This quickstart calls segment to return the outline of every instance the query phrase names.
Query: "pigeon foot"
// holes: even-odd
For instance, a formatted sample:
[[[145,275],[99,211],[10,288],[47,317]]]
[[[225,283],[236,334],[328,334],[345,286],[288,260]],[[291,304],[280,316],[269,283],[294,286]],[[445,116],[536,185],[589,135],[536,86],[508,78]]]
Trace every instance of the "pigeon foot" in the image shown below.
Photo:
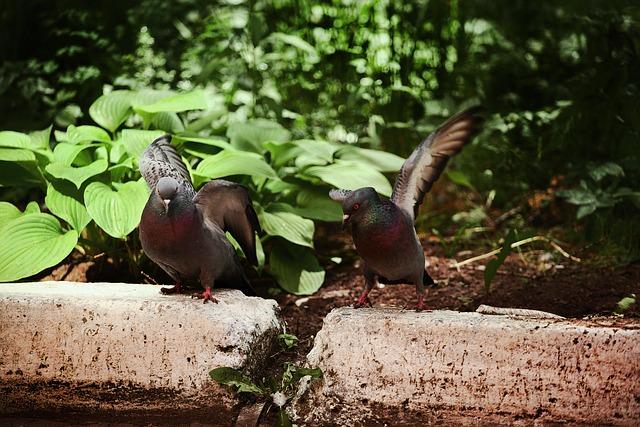
[[[181,293],[181,284],[177,281],[173,287],[165,288],[164,287],[160,289],[160,292],[165,295],[173,294],[177,294]]]
[[[203,303],[207,303],[205,302],[210,301],[213,303],[218,303],[217,299],[216,299],[212,296],[212,292],[210,287],[206,287],[204,292],[200,294],[201,293],[196,293],[194,296],[200,299],[203,299]]]
[[[354,304],[354,308],[361,308],[365,306],[367,306],[371,307],[372,305],[371,301],[369,300],[368,295],[370,291],[370,289],[365,289],[358,299],[358,301]]]
[[[424,294],[418,294],[418,302],[417,302],[415,310],[418,312],[423,311],[425,310],[424,296]],[[427,311],[432,311],[430,310],[426,310]]]

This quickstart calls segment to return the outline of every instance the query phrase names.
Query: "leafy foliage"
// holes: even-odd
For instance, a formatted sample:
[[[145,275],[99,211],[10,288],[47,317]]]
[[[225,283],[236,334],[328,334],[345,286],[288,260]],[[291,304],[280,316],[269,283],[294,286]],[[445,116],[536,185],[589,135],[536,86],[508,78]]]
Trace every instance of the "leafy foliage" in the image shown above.
[[[5,263],[3,280],[13,280],[34,274],[61,261],[72,251],[80,236],[85,251],[95,251],[109,238],[123,240],[128,249],[127,261],[134,264],[140,260],[140,254],[130,249],[140,247],[132,233],[138,224],[148,196],[147,184],[141,179],[137,166],[139,156],[153,139],[164,133],[173,133],[177,146],[184,154],[197,187],[211,179],[230,176],[250,189],[264,234],[260,238],[260,247],[267,255],[266,269],[287,292],[305,295],[314,293],[323,282],[325,274],[314,253],[314,220],[337,221],[342,216],[339,207],[329,201],[326,194],[334,180],[331,171],[339,165],[362,165],[371,157],[379,160],[367,174],[379,191],[388,193],[390,184],[382,173],[396,157],[375,151],[323,141],[291,140],[291,133],[277,123],[263,120],[232,123],[226,131],[226,136],[198,135],[186,130],[191,125],[188,115],[200,110],[200,117],[207,114],[209,100],[202,90],[187,93],[144,90],[140,91],[115,91],[101,95],[89,109],[92,118],[107,129],[91,125],[69,125],[65,131],[55,131],[55,142],[49,142],[51,128],[31,135],[15,132],[0,132],[0,162],[12,168],[12,173],[3,177],[6,187],[36,187],[46,192],[45,203],[50,213],[67,223],[63,229],[51,214],[20,221],[27,223],[50,242],[51,247],[42,246],[49,257],[25,270],[21,258]],[[19,226],[10,221],[0,234],[0,240],[15,238]],[[18,209],[6,207],[8,219],[14,216]],[[25,241],[26,248],[33,247],[39,241]],[[15,251],[22,257],[29,257],[27,252]],[[167,121],[157,118],[172,117]]]

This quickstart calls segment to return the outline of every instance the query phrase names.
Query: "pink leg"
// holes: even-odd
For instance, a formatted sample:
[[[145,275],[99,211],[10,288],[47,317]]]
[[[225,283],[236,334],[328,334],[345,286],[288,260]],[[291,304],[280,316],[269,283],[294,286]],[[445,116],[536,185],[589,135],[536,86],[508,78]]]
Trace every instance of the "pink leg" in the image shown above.
[[[212,295],[211,287],[207,286],[202,294],[196,294],[195,296],[198,298],[203,299],[203,303],[207,303],[205,302],[210,301],[213,303],[218,303],[218,302]]]
[[[370,306],[372,305],[368,298],[368,295],[371,289],[368,287],[366,287],[358,299],[358,301],[354,304],[354,308],[360,308],[366,305]]]
[[[180,282],[176,282],[174,286],[169,288],[164,288],[164,287],[160,289],[161,293],[166,295],[171,294],[177,294],[181,293],[181,284]]]

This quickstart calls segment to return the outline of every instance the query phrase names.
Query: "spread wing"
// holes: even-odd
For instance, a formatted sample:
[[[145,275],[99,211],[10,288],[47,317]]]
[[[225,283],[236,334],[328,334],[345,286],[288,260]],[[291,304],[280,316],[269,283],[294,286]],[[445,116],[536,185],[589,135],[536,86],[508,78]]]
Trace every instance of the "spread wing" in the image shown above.
[[[391,199],[394,203],[409,214],[413,220],[416,217],[424,196],[431,188],[443,171],[450,157],[458,153],[471,139],[475,132],[480,119],[478,114],[480,107],[472,107],[451,117],[418,146],[404,163],[396,180]]]
[[[192,187],[189,173],[181,158],[175,149],[170,143],[171,139],[170,135],[165,135],[154,140],[144,151],[139,161],[139,165],[141,173],[151,190],[155,188],[158,180],[163,177],[172,177],[181,183],[187,182],[188,186]]]
[[[221,179],[208,182],[200,189],[195,197],[194,201],[206,220],[212,221],[219,225],[224,231],[229,231],[241,247],[247,259],[254,265],[258,264],[255,245],[255,233],[261,231],[257,215],[252,205],[248,191],[244,186]]]

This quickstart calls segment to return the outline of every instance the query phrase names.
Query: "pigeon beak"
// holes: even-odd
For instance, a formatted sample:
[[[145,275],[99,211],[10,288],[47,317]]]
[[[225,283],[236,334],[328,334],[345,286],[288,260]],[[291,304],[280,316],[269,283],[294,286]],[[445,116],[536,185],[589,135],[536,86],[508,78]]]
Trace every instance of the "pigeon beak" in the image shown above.
[[[350,215],[348,214],[344,214],[343,217],[342,225],[342,229],[344,230],[348,227],[350,219]]]
[[[165,212],[168,212],[169,205],[171,200],[169,199],[163,199],[163,201],[165,208]]]

